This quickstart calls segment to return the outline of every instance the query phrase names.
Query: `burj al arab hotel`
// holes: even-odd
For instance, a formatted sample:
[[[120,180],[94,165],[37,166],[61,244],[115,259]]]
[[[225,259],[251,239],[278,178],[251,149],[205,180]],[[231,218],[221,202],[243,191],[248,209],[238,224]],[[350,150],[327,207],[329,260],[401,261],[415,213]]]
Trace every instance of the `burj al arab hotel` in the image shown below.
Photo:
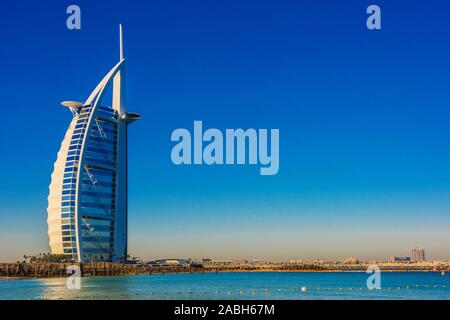
[[[139,114],[126,112],[125,95],[125,60],[123,54],[122,26],[120,26],[120,60],[106,75],[96,87],[84,103],[72,101],[65,101],[61,104],[68,108],[73,116],[58,153],[51,179],[48,200],[48,228],[49,242],[52,254],[65,254],[69,260],[80,262],[100,261],[125,262],[127,257],[127,135],[128,125],[141,118]],[[105,94],[112,91],[111,106],[102,105],[102,100],[106,100]]]

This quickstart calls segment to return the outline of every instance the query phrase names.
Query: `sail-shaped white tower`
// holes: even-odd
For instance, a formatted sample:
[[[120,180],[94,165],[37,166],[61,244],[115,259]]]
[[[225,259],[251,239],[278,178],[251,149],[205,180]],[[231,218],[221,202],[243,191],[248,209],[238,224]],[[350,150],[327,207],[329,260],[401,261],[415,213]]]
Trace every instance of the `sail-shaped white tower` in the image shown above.
[[[139,114],[126,112],[125,99],[125,60],[123,54],[122,26],[120,26],[120,60],[107,74],[97,86],[85,102],[64,101],[62,105],[69,108],[73,116],[58,153],[51,179],[48,200],[48,230],[51,252],[55,254],[66,254],[69,259],[80,262],[99,261],[124,262],[127,257],[127,131],[128,125],[141,118]],[[110,86],[112,86],[112,106],[102,106],[102,99]]]

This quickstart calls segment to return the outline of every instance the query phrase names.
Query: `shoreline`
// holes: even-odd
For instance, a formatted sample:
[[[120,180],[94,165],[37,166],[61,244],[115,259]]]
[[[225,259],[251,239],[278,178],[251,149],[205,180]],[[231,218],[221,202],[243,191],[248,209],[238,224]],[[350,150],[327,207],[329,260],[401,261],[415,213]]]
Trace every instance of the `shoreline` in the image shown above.
[[[364,273],[368,272],[364,269],[344,270],[339,269],[329,270],[313,270],[315,269],[307,270],[278,270],[274,269],[272,270],[223,270],[217,272],[230,273],[263,273],[267,272],[282,273]],[[399,273],[442,273],[443,270],[417,270],[395,269],[381,269],[380,272]],[[450,272],[450,270],[443,272]],[[212,273],[209,271],[205,273]]]
[[[242,272],[263,272],[322,273],[355,272],[366,273],[369,267],[377,266],[381,272],[418,273],[443,273],[450,272],[450,262],[399,263],[358,263],[354,264],[332,263],[314,263],[308,262],[292,264],[288,263],[242,264],[226,265],[222,264],[206,265],[199,264],[191,265],[182,265],[178,264],[168,265],[130,264],[118,264],[105,262],[91,263],[34,263],[0,263],[0,279],[45,278],[67,277],[74,272],[67,269],[74,270],[78,268],[78,273],[82,276],[121,276],[125,275],[154,274],[160,275],[167,274],[219,273],[218,272],[236,273]]]
[[[297,270],[257,269],[259,270],[212,270],[204,269],[202,270],[197,270],[196,272],[183,270],[170,270],[145,272],[115,273],[108,272],[84,273],[80,276],[84,278],[97,277],[114,277],[152,275],[165,275],[188,274],[207,274],[230,273],[366,273],[366,270],[361,269],[345,270],[340,269],[326,270],[307,269]],[[2,275],[0,277],[0,281],[17,280],[32,280],[58,278],[66,278],[71,275],[65,273],[61,273],[57,275],[38,274],[21,276],[19,275],[8,276]],[[436,273],[444,275],[450,271],[436,270],[427,270],[421,269],[417,270],[403,269],[381,269],[380,273]]]

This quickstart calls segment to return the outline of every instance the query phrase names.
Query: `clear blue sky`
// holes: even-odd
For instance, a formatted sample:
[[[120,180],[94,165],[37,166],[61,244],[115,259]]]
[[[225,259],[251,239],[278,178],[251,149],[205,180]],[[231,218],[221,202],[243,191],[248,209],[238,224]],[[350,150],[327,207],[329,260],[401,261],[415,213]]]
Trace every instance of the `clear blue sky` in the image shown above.
[[[412,247],[420,244],[431,258],[450,258],[450,112],[449,108],[450,50],[450,5],[445,1],[193,1],[84,1],[24,2],[3,4],[0,25],[0,49],[2,122],[0,129],[0,260],[14,260],[25,254],[48,251],[46,217],[47,195],[53,163],[72,115],[58,104],[63,100],[84,100],[104,75],[118,60],[118,23],[124,23],[128,110],[141,113],[144,118],[129,129],[129,209],[131,254],[145,258],[170,257],[255,258],[296,259],[357,257],[379,259],[395,255],[409,255]],[[205,127],[228,128],[280,128],[280,170],[277,176],[260,176],[257,166],[174,166],[170,160],[171,132],[178,127],[192,128],[193,120],[202,120]],[[369,4],[379,4],[382,10],[382,31],[370,31],[365,28],[366,9]],[[70,32],[65,25],[67,5],[79,4],[82,11],[82,30]]]

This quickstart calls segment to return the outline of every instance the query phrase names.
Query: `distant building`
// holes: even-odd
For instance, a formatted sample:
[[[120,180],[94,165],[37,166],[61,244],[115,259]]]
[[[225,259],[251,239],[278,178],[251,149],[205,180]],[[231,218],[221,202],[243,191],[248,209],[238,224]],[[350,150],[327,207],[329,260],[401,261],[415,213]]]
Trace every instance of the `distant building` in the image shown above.
[[[235,259],[231,261],[233,262],[233,263],[238,265],[243,264],[248,264],[249,262],[248,260],[242,259]]]
[[[425,252],[423,248],[415,247],[417,248],[412,249],[411,260],[414,261],[425,261]]]
[[[250,264],[259,265],[267,264],[268,262],[267,260],[261,259],[253,259],[249,261]]]
[[[181,266],[187,266],[191,264],[192,263],[191,259],[159,259],[161,260],[156,260],[148,261],[144,262],[147,264],[157,266],[176,266],[174,265]]]
[[[410,257],[406,257],[394,256],[390,258],[390,261],[393,262],[410,262],[411,260],[411,258]]]
[[[232,260],[217,260],[207,259],[203,259],[201,263],[205,266],[234,266],[245,265],[249,263],[249,261],[247,260],[236,259]]]
[[[344,261],[344,263],[351,264],[358,264],[359,262],[359,260],[354,256],[349,256],[351,257],[347,257]]]

